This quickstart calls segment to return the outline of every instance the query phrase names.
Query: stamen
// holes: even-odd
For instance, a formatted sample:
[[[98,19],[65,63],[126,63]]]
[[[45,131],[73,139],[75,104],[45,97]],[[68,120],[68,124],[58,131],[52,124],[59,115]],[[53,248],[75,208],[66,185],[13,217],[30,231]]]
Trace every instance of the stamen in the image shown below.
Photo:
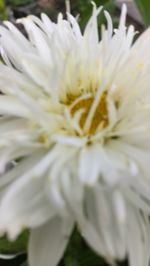
[[[108,111],[107,107],[106,98],[107,93],[105,92],[103,92],[98,102],[96,102],[96,106],[94,106],[94,112],[92,115],[92,119],[90,120],[90,124],[88,129],[86,132],[84,131],[85,136],[86,134],[90,136],[94,134],[99,126],[102,125],[102,128],[105,128],[108,124]],[[74,116],[81,110],[84,112],[80,113],[80,117],[79,124],[81,129],[84,129],[86,122],[88,118],[87,118],[90,112],[91,107],[95,101],[94,100],[94,96],[90,95],[88,97],[84,98],[82,97],[78,99],[71,105],[70,110],[71,116],[75,117]]]
[[[104,86],[105,82],[103,82],[103,83],[99,88],[96,94],[93,102],[90,108],[86,121],[84,127],[84,132],[90,131],[89,130],[89,129],[91,125],[93,117],[100,102],[101,97],[104,92]]]

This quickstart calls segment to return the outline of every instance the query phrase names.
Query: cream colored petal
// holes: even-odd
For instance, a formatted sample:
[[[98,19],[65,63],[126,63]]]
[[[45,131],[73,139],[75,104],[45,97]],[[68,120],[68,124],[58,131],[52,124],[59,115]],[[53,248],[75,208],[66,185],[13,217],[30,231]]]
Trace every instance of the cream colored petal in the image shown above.
[[[31,233],[29,247],[29,262],[30,266],[57,266],[59,261],[62,257],[69,240],[69,237],[72,230],[73,226],[72,220],[63,220],[59,217],[55,217],[46,224],[42,226],[35,229],[31,230]]]
[[[31,116],[31,112],[18,100],[17,99],[17,98],[12,96],[0,95],[0,115],[6,115],[17,117],[22,117],[26,118]]]

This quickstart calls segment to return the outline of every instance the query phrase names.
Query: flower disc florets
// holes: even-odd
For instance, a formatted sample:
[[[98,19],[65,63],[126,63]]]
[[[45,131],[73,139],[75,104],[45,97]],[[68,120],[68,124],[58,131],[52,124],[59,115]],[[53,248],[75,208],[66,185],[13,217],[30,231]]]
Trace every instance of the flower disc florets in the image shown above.
[[[89,127],[87,127],[87,120],[90,114],[90,112],[92,109],[94,102],[94,97],[91,95],[86,96],[88,97],[82,97],[73,102],[70,107],[70,112],[72,116],[76,116],[74,115],[77,114],[77,111],[80,115],[79,111],[83,111],[82,112],[79,118],[79,125],[81,129],[84,133],[84,129],[86,134],[90,136],[94,134],[100,126],[105,127],[108,125],[108,114],[106,98],[107,97],[106,92],[104,92],[100,99],[100,100],[96,106],[92,116],[89,123]]]

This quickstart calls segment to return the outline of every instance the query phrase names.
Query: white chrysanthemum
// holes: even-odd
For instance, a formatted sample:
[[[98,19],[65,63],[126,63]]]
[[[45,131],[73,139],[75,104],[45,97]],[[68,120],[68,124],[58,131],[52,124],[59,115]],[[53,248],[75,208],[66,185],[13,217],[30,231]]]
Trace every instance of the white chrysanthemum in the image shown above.
[[[26,227],[31,229],[29,248],[29,266],[55,266],[62,256],[75,223],[92,249],[112,263],[117,259],[121,260],[127,256],[131,266],[147,266],[149,262],[150,230],[149,220],[150,210],[150,62],[149,48],[150,40],[150,32],[149,28],[132,46],[133,39],[135,34],[133,26],[125,28],[126,6],[123,7],[119,26],[113,33],[112,22],[109,14],[105,12],[108,25],[107,29],[103,28],[101,34],[101,41],[99,41],[97,19],[101,9],[94,6],[92,14],[83,35],[75,18],[68,13],[68,20],[64,20],[60,13],[56,24],[49,20],[46,15],[41,14],[41,20],[33,16],[21,19],[28,35],[28,40],[9,22],[4,22],[6,27],[0,26],[0,33],[1,51],[4,63],[0,62],[0,88],[3,93],[0,97],[0,168],[1,172],[0,183],[0,224],[1,232],[7,232],[9,237],[13,239]],[[7,172],[3,173],[6,164],[11,161],[16,161],[15,166]]]

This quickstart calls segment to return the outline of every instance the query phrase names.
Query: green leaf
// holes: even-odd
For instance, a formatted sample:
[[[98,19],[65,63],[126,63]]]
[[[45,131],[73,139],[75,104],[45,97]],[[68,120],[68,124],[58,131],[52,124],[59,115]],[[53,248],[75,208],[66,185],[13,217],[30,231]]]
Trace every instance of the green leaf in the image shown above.
[[[29,0],[6,0],[7,5],[10,5],[11,7],[22,6],[28,5],[33,3],[35,1]]]
[[[27,262],[24,262],[24,263],[19,266],[28,266]]]
[[[0,20],[6,20],[7,18],[7,11],[6,7],[5,2],[4,0],[0,0]]]
[[[145,26],[149,26],[150,24],[150,1],[148,0],[135,0],[135,2],[143,18],[143,23],[144,21]]]
[[[0,253],[9,254],[16,253],[24,251],[26,251],[27,247],[28,238],[28,234],[29,234],[27,230],[23,232],[14,242],[10,242],[6,237],[1,237],[0,240]]]

